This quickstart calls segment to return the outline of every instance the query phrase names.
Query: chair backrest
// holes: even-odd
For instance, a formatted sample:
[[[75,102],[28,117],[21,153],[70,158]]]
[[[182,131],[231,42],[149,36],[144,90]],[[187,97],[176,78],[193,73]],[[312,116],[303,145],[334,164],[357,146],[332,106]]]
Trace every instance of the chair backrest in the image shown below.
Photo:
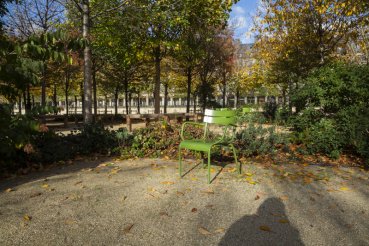
[[[245,114],[253,112],[251,111],[253,110],[249,107],[246,107],[242,108],[242,113]]]
[[[219,110],[214,110],[206,109],[204,115],[204,120],[202,120],[206,123],[209,123],[221,125],[226,126],[235,124],[237,120],[236,117],[236,111],[234,110],[227,110],[229,109],[223,110],[225,109]]]

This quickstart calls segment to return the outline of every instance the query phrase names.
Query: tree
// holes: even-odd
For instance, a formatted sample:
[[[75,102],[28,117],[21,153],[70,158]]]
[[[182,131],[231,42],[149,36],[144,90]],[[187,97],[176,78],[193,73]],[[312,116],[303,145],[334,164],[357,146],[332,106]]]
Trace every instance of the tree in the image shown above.
[[[16,37],[24,40],[33,36],[44,36],[49,32],[55,32],[57,27],[63,20],[63,13],[64,9],[58,0],[25,0],[14,3],[9,7],[13,10],[5,17],[5,23],[7,32]],[[41,59],[43,62],[44,67],[41,71],[42,75],[41,86],[41,105],[46,107],[46,91],[47,83],[46,79],[47,75],[47,53]],[[46,49],[48,49],[49,42],[45,42],[41,45]],[[29,93],[29,87],[28,90],[28,95]]]

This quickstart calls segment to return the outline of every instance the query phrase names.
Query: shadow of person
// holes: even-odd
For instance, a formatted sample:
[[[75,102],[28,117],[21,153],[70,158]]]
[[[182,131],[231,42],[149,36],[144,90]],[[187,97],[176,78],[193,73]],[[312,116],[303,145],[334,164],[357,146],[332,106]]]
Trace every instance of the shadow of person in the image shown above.
[[[304,245],[300,238],[298,230],[293,227],[289,222],[286,214],[285,213],[285,207],[282,201],[278,198],[267,198],[258,209],[257,213],[254,215],[249,215],[245,216],[233,223],[221,240],[219,244],[220,246],[233,245],[248,245],[252,246],[257,245]]]

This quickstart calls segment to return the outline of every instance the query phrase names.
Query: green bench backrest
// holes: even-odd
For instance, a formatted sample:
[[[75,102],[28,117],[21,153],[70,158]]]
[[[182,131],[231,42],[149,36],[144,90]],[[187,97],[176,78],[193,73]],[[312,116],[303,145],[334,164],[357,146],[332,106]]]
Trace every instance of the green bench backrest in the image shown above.
[[[236,111],[234,110],[214,110],[206,109],[204,115],[204,121],[205,123],[209,123],[221,125],[226,126],[235,124],[237,119],[236,118]]]
[[[244,114],[253,112],[251,111],[253,110],[249,107],[245,107],[243,108],[242,109],[242,113]]]

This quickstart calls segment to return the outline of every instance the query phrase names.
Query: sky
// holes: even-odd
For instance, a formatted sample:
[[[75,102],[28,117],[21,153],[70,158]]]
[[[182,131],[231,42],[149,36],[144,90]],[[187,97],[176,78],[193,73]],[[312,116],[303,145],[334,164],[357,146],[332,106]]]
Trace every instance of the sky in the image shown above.
[[[241,40],[242,43],[253,43],[254,39],[250,29],[252,25],[252,17],[256,12],[259,0],[239,0],[238,4],[233,5],[232,10],[230,14],[230,21],[229,19],[230,26],[234,28],[234,37]]]

